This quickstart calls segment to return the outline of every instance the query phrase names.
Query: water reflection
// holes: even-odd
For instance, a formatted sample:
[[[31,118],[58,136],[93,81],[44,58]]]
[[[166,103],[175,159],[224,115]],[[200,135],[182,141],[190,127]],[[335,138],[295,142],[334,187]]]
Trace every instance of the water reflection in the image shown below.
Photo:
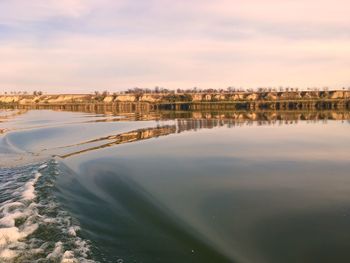
[[[6,123],[0,124],[0,133],[13,132],[4,138],[9,141],[19,149],[34,153],[37,155],[46,154],[46,156],[56,155],[64,158],[117,145],[182,133],[188,131],[194,131],[224,127],[231,128],[249,126],[275,126],[296,125],[300,123],[325,123],[333,121],[349,122],[350,116],[349,111],[270,111],[180,111],[132,112],[126,111],[122,113],[102,111],[96,113],[82,114],[59,110],[52,111],[24,110],[6,110],[0,115]],[[9,121],[27,112],[27,114],[11,127]],[[63,134],[70,134],[69,138]],[[124,127],[121,131],[119,127]]]
[[[36,155],[50,157],[54,155],[62,156],[54,166],[48,165],[55,175],[53,188],[62,205],[81,225],[82,237],[93,242],[95,259],[100,262],[117,262],[120,258],[127,262],[261,262],[265,263],[296,262],[347,262],[350,254],[347,245],[350,241],[349,228],[350,187],[349,166],[350,154],[349,111],[215,111],[193,111],[125,112],[77,113],[57,111],[29,111],[25,114],[4,124],[14,128],[0,137],[0,164],[8,165],[3,156],[31,153],[31,162]]]
[[[144,140],[140,143],[130,143],[115,147],[108,147],[85,154],[72,156],[63,160],[64,177],[60,177],[59,188],[62,192],[62,198],[75,213],[99,248],[107,258],[106,262],[112,262],[121,256],[125,261],[160,262],[258,262],[270,263],[291,262],[346,262],[349,257],[347,246],[350,240],[349,197],[350,179],[348,175],[349,163],[349,126],[338,121],[330,121],[325,124],[320,121],[298,121],[296,125],[239,125],[234,126],[232,119],[213,119],[212,115],[206,119],[178,119],[159,140]]]
[[[118,107],[109,105],[99,104],[78,104],[56,105],[45,105],[19,106],[16,107],[23,111],[28,110],[50,110],[59,111],[82,112],[106,115],[111,117],[98,121],[115,121],[132,120],[130,121],[145,120],[174,119],[177,118],[206,119],[230,119],[238,121],[259,121],[263,123],[273,123],[282,121],[286,122],[300,120],[350,120],[350,112],[348,109],[318,110],[314,109],[302,110],[232,110],[200,110],[196,111],[188,110],[177,110],[169,111],[163,110],[153,111],[148,108],[150,107],[136,107],[130,103],[126,103],[118,106]],[[118,118],[113,118],[113,116],[118,116]]]
[[[176,134],[188,131],[196,131],[202,129],[210,129],[222,127],[233,128],[254,125],[260,126],[287,125],[296,125],[300,121],[308,123],[319,123],[317,122],[327,123],[327,121],[334,120],[348,121],[349,115],[344,113],[328,112],[286,113],[272,113],[262,112],[258,114],[230,112],[225,114],[221,113],[205,113],[191,112],[192,118],[188,118],[188,114],[180,113],[180,116],[169,116],[163,115],[161,119],[166,119],[175,118],[173,125],[166,125],[139,129],[118,134],[106,136],[76,144],[64,146],[65,149],[73,147],[87,146],[80,150],[58,155],[62,158],[72,157],[71,156],[117,145],[155,138],[162,136],[167,136],[172,134]],[[94,122],[119,122],[133,119],[136,115],[129,115],[128,118],[109,118],[91,121]],[[154,120],[160,117],[160,115],[146,115],[153,116],[149,119]],[[145,115],[140,118],[145,121]],[[90,143],[95,146],[89,147]],[[108,141],[107,144],[103,142]]]
[[[169,135],[176,132],[176,125],[167,125],[160,127],[143,129],[139,129],[134,131],[123,133],[116,135],[112,135],[105,137],[100,138],[77,144],[64,147],[63,148],[80,146],[85,144],[89,144],[106,141],[112,141],[107,143],[89,148],[66,154],[59,156],[62,158],[66,158],[75,155],[88,152],[113,146],[120,144],[128,143],[143,140]]]
[[[11,119],[23,114],[27,112],[27,110],[18,110],[4,109],[2,111],[0,107],[0,123],[3,123],[10,120]],[[8,131],[8,129],[6,128],[0,127],[0,134],[2,134]]]
[[[294,111],[270,111],[251,112],[243,111],[239,112],[235,111],[221,112],[207,112],[185,111],[187,112],[175,111],[171,112],[167,111],[160,111],[158,112],[153,112],[145,114],[143,113],[125,113],[117,117],[116,116],[105,113],[108,117],[92,121],[95,122],[106,122],[129,121],[163,120],[183,119],[200,120],[212,120],[213,122],[219,120],[230,126],[250,125],[255,123],[258,125],[275,125],[299,123],[297,121],[307,121],[314,122],[332,120],[342,120],[340,121],[350,120],[350,112],[344,111],[300,111],[302,112]]]

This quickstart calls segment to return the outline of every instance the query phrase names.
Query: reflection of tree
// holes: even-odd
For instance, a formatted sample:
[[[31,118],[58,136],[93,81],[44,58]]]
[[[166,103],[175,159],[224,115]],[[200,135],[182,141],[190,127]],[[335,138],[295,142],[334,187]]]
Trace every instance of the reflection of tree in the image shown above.
[[[2,122],[10,119],[16,116],[23,114],[27,112],[27,110],[3,110],[3,112],[0,108],[0,122]]]
[[[260,126],[263,125],[282,125],[295,124],[302,119],[302,121],[315,122],[331,120],[350,120],[350,112],[338,111],[307,111],[301,112],[295,111],[281,112],[275,111],[273,112],[193,112],[186,116],[181,116],[184,118],[191,118],[195,122],[191,124],[188,122],[181,123],[181,119],[179,117],[181,128],[185,125],[194,125],[193,129],[199,129],[203,127],[208,128],[214,128],[212,127],[227,125],[228,127],[232,127],[246,125],[251,125],[255,124]]]
[[[274,109],[257,107],[250,108],[245,107],[232,109],[222,108],[220,103],[213,108],[206,108],[208,104],[200,104],[198,109],[195,107],[181,107],[176,110],[155,110],[149,102],[120,102],[115,104],[97,103],[79,103],[49,104],[17,105],[25,109],[49,109],[62,111],[85,112],[103,114],[111,116],[120,116],[116,118],[109,117],[107,121],[132,120],[147,120],[170,119],[186,118],[203,119],[227,119],[236,120],[229,125],[237,125],[242,123],[249,124],[250,121],[255,121],[260,125],[278,124],[294,122],[298,120],[345,120],[350,119],[350,105],[348,104],[338,107],[334,106],[330,107],[326,102],[320,103],[319,108],[315,107],[294,107],[290,110],[288,107],[276,106]],[[292,93],[285,93],[289,95]]]
[[[2,123],[7,121],[19,115],[23,114],[27,112],[26,110],[7,110],[1,111],[0,109],[0,123]],[[6,128],[0,128],[0,134],[6,133],[9,130]]]
[[[105,141],[111,141],[97,146],[91,147],[78,151],[66,154],[59,157],[66,158],[75,155],[91,151],[105,148],[117,145],[122,144],[139,141],[158,137],[168,135],[176,132],[176,125],[168,125],[160,127],[141,129],[120,134],[108,136],[78,144],[69,146],[66,147],[87,145]]]
[[[96,150],[114,146],[121,144],[129,143],[173,134],[188,131],[196,131],[202,129],[210,129],[218,127],[225,127],[230,128],[256,124],[259,125],[282,125],[297,124],[299,120],[312,121],[312,122],[332,120],[344,120],[350,116],[347,114],[337,114],[333,112],[312,112],[314,113],[282,114],[276,114],[264,113],[259,114],[243,113],[212,114],[205,113],[187,118],[177,118],[174,125],[167,125],[136,130],[120,134],[107,136],[77,144],[63,147],[60,148],[67,148],[72,147],[85,149],[83,149],[59,156],[65,158],[75,155]],[[114,121],[120,121],[119,117]]]
[[[160,111],[151,113],[144,114],[134,113],[136,114],[129,113],[122,116],[124,117],[107,117],[103,119],[97,120],[97,122],[132,121],[145,120],[178,120],[181,131],[184,125],[193,126],[191,129],[210,128],[226,125],[230,127],[255,124],[260,126],[263,125],[283,125],[294,124],[301,120],[303,121],[314,122],[332,120],[350,120],[350,112],[344,111],[281,111],[259,112],[249,112],[245,111],[237,112],[233,111],[223,112],[201,112],[197,111],[177,112]],[[195,121],[192,124],[191,120]]]

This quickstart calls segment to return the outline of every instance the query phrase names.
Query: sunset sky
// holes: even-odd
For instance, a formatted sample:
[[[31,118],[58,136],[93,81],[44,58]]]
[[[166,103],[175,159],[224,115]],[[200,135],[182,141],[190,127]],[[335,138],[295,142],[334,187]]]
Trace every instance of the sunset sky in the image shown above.
[[[52,93],[67,92],[80,93],[106,89],[116,91],[134,87],[151,88],[155,86],[170,88],[224,88],[231,86],[253,88],[263,86],[295,86],[304,87],[313,86],[350,87],[350,0],[160,0],[0,0],[0,91],[41,90]]]

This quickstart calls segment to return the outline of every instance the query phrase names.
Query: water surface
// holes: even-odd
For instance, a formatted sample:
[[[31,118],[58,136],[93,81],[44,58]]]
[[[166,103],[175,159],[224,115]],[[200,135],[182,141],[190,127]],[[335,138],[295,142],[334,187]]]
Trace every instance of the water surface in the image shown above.
[[[350,143],[349,123],[344,114],[325,112],[317,113],[261,115],[226,113],[189,113],[142,116],[113,116],[104,114],[45,111],[27,111],[5,120],[0,125],[5,132],[0,136],[1,158],[0,179],[0,229],[2,236],[12,236],[11,240],[0,237],[0,257],[9,262],[240,262],[347,262],[350,258],[350,179],[349,175]]]

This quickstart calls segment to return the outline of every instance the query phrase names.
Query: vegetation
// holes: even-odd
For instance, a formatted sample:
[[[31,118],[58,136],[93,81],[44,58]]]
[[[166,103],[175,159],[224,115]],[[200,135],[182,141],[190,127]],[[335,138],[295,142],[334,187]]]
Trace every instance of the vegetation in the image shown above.
[[[94,91],[94,95],[97,97],[105,97],[110,95],[117,96],[115,95],[126,94],[140,95],[145,94],[191,94],[195,93],[204,94],[208,94],[212,93],[219,94],[242,93],[251,93],[255,92],[259,93],[274,92],[298,92],[303,91],[316,92],[320,92],[322,91],[327,92],[331,90],[330,88],[326,87],[321,88],[315,87],[301,89],[297,87],[282,87],[284,86],[276,87],[259,87],[254,89],[250,88],[234,87],[231,86],[224,89],[217,89],[213,88],[207,89],[202,89],[195,87],[188,89],[183,89],[179,88],[175,90],[173,90],[157,86],[152,89],[148,88],[137,88],[139,87],[130,88],[124,91],[114,92],[112,93],[106,90],[101,92],[99,91]],[[29,95],[28,91],[5,91],[0,94],[9,95]],[[44,94],[42,91],[33,91],[32,95],[36,96],[40,96]],[[336,90],[350,91],[350,87],[344,87]]]

